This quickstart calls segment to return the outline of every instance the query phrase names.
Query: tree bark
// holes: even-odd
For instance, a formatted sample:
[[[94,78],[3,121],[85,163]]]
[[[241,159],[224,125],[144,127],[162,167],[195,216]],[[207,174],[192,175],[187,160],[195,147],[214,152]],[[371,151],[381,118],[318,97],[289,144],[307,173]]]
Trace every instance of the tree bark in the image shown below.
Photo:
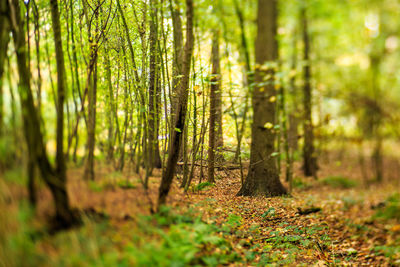
[[[66,180],[66,167],[63,149],[64,135],[64,102],[66,91],[66,84],[64,56],[63,52],[60,21],[60,16],[58,6],[58,0],[50,0],[51,13],[53,30],[55,46],[57,69],[57,111],[56,148],[56,162],[57,166],[56,169],[58,175],[62,180]]]
[[[66,190],[66,180],[59,176],[52,168],[48,159],[41,130],[39,117],[34,105],[33,95],[31,90],[29,70],[27,66],[27,61],[25,37],[20,16],[20,8],[18,0],[11,0],[10,10],[11,24],[17,60],[18,69],[20,81],[18,87],[22,109],[22,113],[24,128],[24,133],[27,144],[29,154],[34,158],[36,163],[40,170],[42,177],[51,191],[55,203],[56,217],[59,227],[68,227],[78,222],[77,216],[72,211],[69,204],[68,194]]]
[[[175,119],[170,148],[166,168],[162,176],[162,180],[159,188],[158,205],[158,209],[165,204],[175,172],[176,164],[178,160],[181,143],[181,137],[184,130],[186,117],[188,97],[188,91],[190,72],[191,61],[193,52],[194,39],[193,32],[193,0],[186,0],[186,7],[187,5],[186,14],[187,21],[186,34],[186,40],[183,61],[183,76],[180,84],[179,85],[179,101],[176,107]]]
[[[153,168],[161,168],[161,159],[159,151],[159,145],[157,131],[158,133],[158,115],[157,104],[158,100],[157,93],[159,91],[158,86],[159,85],[157,80],[158,74],[158,59],[159,59],[157,46],[158,32],[158,28],[157,26],[158,22],[157,15],[158,11],[157,7],[158,3],[156,0],[151,0],[150,3],[151,14],[150,27],[150,33],[149,40],[150,44],[149,73],[149,114],[148,119],[149,123],[148,140],[148,148],[150,167]]]
[[[4,68],[7,56],[8,46],[10,38],[9,37],[9,32],[10,32],[8,20],[5,14],[6,6],[6,1],[2,1],[0,4],[0,138],[4,132],[4,109],[3,104],[4,106],[3,93],[3,83],[2,85],[3,78]]]
[[[171,106],[172,122],[174,122],[174,115],[176,112],[176,106],[179,99],[179,91],[181,81],[182,83],[183,64],[182,66],[184,54],[183,47],[183,32],[182,27],[181,16],[179,8],[179,4],[175,3],[176,0],[170,0],[170,5],[172,17],[173,27],[173,35],[174,51],[173,56],[172,79],[172,97]],[[170,129],[173,131],[175,129]]]
[[[222,150],[224,142],[223,140],[222,109],[222,92],[221,81],[222,77],[221,76],[220,63],[219,40],[219,33],[217,30],[214,34],[214,37],[212,49],[212,74],[213,76],[211,80],[212,82],[211,87],[213,87],[215,102],[215,111],[214,109],[215,117],[215,123],[214,127],[215,135],[215,161],[219,162],[223,161],[223,157]]]
[[[258,0],[257,38],[255,43],[256,63],[256,73],[255,80],[256,84],[252,98],[253,111],[252,138],[249,173],[243,185],[238,194],[244,196],[255,196],[259,195],[266,196],[276,196],[286,194],[286,190],[280,182],[278,171],[276,167],[276,160],[273,154],[275,151],[274,145],[275,141],[275,134],[274,130],[275,120],[275,101],[270,101],[271,97],[275,97],[276,94],[274,86],[274,71],[272,67],[267,67],[266,63],[275,62],[278,58],[278,47],[276,38],[277,32],[277,0]]]
[[[308,29],[308,22],[305,8],[302,8],[301,13],[301,17],[303,29],[304,55],[304,59],[305,63],[303,72],[304,78],[303,96],[304,118],[303,124],[304,130],[304,135],[303,158],[304,162],[303,165],[303,169],[304,175],[308,176],[312,176],[316,177],[317,168],[314,144],[314,140],[312,118],[312,100],[311,77],[311,66],[309,52],[310,54],[310,43]]]
[[[211,57],[212,61],[212,68],[210,88],[210,120],[209,137],[208,160],[208,182],[215,183],[214,174],[214,166],[216,157],[216,153],[218,149],[218,142],[220,141],[218,135],[219,130],[218,119],[219,121],[218,115],[221,115],[217,110],[220,103],[220,98],[221,96],[219,92],[220,88],[220,77],[219,54],[219,34],[215,30],[212,43],[212,53]]]

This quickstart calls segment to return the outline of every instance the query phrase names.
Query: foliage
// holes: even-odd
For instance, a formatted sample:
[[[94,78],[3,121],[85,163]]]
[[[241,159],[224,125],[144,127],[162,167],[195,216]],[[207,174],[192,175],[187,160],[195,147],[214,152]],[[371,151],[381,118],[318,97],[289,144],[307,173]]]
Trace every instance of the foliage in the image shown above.
[[[198,217],[192,217],[188,214],[181,215],[175,214],[168,210],[164,210],[162,214],[151,217],[144,218],[144,223],[141,223],[142,230],[150,234],[153,241],[143,240],[140,235],[133,238],[139,241],[136,246],[128,246],[126,249],[127,255],[132,255],[132,262],[140,266],[177,266],[200,265],[215,266],[236,261],[239,259],[235,253],[230,253],[231,249],[225,239],[217,235],[219,230],[217,226],[208,224],[204,222]],[[166,232],[155,225],[150,225],[148,222],[154,219],[157,221],[159,226],[166,226],[166,222],[169,223],[169,228]],[[216,250],[220,251],[217,254]]]
[[[292,183],[293,188],[297,188],[303,190],[307,189],[311,187],[311,185],[305,181],[303,179],[299,177],[295,177],[292,182],[293,184]]]
[[[346,177],[340,176],[330,176],[321,180],[321,183],[325,185],[328,185],[334,188],[348,189],[351,188],[356,187],[358,183],[357,182]]]
[[[211,187],[215,186],[215,184],[208,182],[204,182],[200,183],[194,186],[193,188],[193,192],[196,192],[201,191],[209,187]]]
[[[25,185],[27,179],[23,169],[21,168],[11,168],[13,169],[8,169],[3,175],[3,177],[6,181],[20,185]]]
[[[400,194],[394,194],[387,198],[384,203],[383,207],[377,210],[377,211],[373,217],[376,218],[388,220],[390,219],[394,219],[398,221],[400,221]]]

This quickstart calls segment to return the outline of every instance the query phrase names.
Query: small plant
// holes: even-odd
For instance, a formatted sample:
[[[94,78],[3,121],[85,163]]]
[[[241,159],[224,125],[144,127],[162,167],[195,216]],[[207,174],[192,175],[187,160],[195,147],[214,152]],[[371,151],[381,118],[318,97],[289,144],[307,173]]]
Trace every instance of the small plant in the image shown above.
[[[342,176],[331,176],[326,178],[321,181],[322,184],[330,186],[334,188],[336,188],[347,189],[356,187],[358,185],[356,181],[350,179]]]
[[[230,214],[228,217],[228,219],[226,223],[228,225],[232,228],[238,227],[238,226],[242,225],[242,217],[235,214]]]
[[[117,184],[120,188],[125,189],[134,189],[138,186],[137,185],[133,183],[128,180],[121,180],[117,182]]]
[[[260,216],[264,218],[267,217],[275,217],[276,213],[276,212],[275,208],[272,207],[270,208]]]
[[[388,246],[384,245],[382,246],[378,246],[374,247],[373,251],[378,255],[383,255],[391,260],[399,259],[400,257],[400,246]]]
[[[163,207],[160,213],[152,216],[143,217],[144,221],[140,224],[144,233],[150,233],[147,236],[139,235],[133,238],[139,242],[127,246],[123,254],[131,264],[141,266],[216,266],[229,264],[241,260],[238,254],[232,251],[231,244],[218,234],[221,230],[217,225],[204,223],[200,217],[194,217],[192,210],[182,214],[177,214],[167,207]],[[169,226],[167,231],[159,228],[161,222],[163,226]],[[149,223],[155,220],[158,224]]]
[[[95,192],[99,192],[103,191],[104,187],[100,184],[97,182],[93,181],[89,181],[89,183],[88,184],[90,189]]]
[[[303,189],[307,189],[311,187],[312,186],[308,183],[302,180],[301,178],[297,177],[295,179],[294,177],[292,184],[293,188]]]
[[[213,183],[207,182],[203,182],[193,187],[193,192],[197,192],[205,189],[208,187],[213,187],[214,185]]]
[[[384,206],[377,211],[373,217],[376,218],[388,220],[393,219],[400,221],[400,194],[395,194],[386,199],[385,204]]]

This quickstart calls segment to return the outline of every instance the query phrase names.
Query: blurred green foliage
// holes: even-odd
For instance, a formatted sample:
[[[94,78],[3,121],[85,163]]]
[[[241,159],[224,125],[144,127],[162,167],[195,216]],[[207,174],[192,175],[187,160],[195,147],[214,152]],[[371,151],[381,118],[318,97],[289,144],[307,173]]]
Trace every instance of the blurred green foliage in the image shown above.
[[[340,176],[330,176],[321,180],[321,183],[325,185],[327,185],[334,188],[347,189],[353,188],[357,186],[358,184],[357,182],[346,177]]]

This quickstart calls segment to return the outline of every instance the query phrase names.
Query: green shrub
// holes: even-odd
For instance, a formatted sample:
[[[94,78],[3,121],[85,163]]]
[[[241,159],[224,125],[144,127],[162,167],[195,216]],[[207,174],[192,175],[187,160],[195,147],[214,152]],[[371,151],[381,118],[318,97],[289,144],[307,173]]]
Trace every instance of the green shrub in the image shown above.
[[[292,184],[293,188],[303,189],[307,189],[311,187],[312,186],[308,183],[302,180],[301,178],[297,177],[293,179]]]
[[[6,181],[20,185],[25,186],[27,182],[27,178],[24,172],[24,168],[12,168],[14,169],[7,170],[4,174],[3,176],[5,180]]]
[[[387,198],[383,207],[377,210],[377,211],[373,217],[376,218],[389,220],[390,219],[394,219],[400,221],[400,194],[397,193]]]
[[[137,185],[127,180],[121,180],[117,182],[117,184],[120,188],[127,189],[134,189],[138,186]]]
[[[321,180],[321,182],[322,184],[330,186],[334,188],[336,188],[347,189],[356,187],[358,184],[357,182],[348,178],[341,176],[331,176]]]
[[[211,187],[215,185],[214,184],[209,182],[203,182],[199,184],[194,186],[193,189],[194,192],[196,192],[206,189],[207,187]]]

